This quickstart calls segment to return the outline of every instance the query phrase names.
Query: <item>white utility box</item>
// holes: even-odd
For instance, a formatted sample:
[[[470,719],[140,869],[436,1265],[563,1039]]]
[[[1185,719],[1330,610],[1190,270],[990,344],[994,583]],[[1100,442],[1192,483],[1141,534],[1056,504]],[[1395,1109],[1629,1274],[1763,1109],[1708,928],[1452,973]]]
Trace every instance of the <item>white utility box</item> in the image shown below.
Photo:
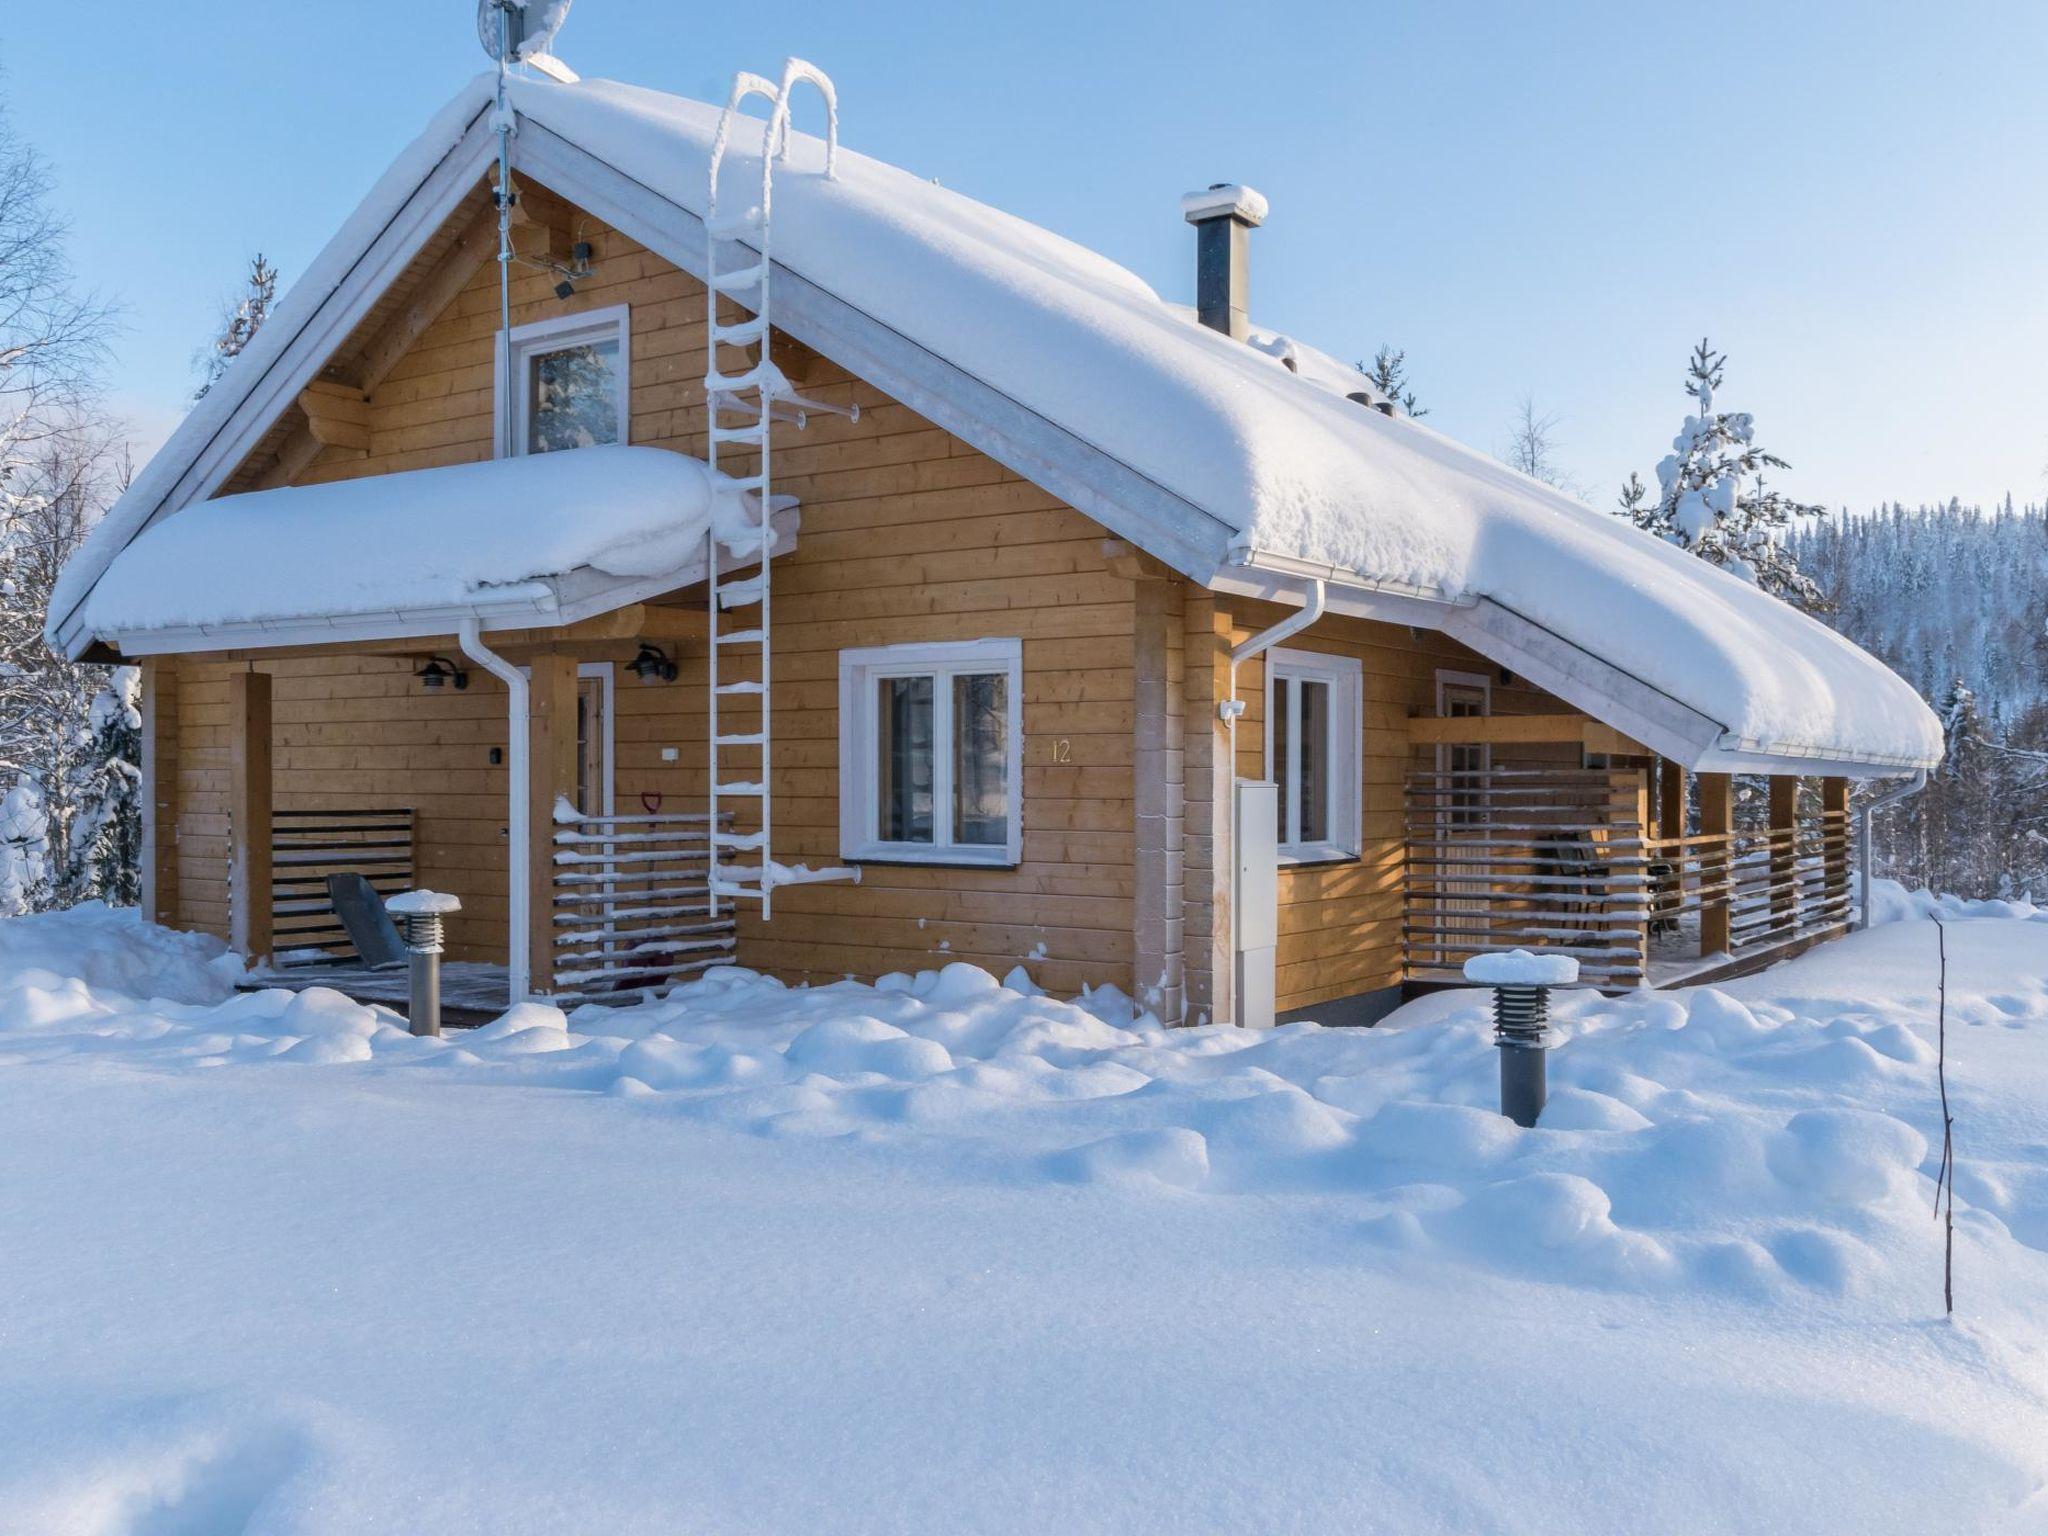
[[[1235,785],[1236,927],[1235,981],[1236,1023],[1248,1027],[1269,1027],[1275,1022],[1277,931],[1277,785],[1273,782],[1238,780]]]

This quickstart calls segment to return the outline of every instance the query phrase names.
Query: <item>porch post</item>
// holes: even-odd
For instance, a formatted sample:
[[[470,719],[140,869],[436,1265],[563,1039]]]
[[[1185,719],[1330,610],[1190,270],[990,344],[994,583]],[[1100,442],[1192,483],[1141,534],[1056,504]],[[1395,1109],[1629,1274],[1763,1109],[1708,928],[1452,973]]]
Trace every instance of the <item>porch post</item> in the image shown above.
[[[1800,780],[1798,776],[1774,775],[1769,780],[1769,827],[1771,908],[1773,929],[1796,922],[1800,905],[1797,860],[1797,809]],[[1782,942],[1784,934],[1774,932],[1774,942]]]
[[[577,662],[574,656],[541,652],[531,657],[528,732],[529,751],[528,814],[529,835],[528,912],[530,991],[543,995],[554,991],[553,854],[553,811],[558,797],[574,797],[577,766]]]
[[[1619,828],[1625,840],[1634,842],[1632,862],[1624,861],[1623,868],[1633,868],[1646,879],[1638,888],[1633,907],[1603,903],[1602,928],[1609,936],[1603,945],[1629,949],[1627,961],[1637,983],[1646,979],[1648,924],[1654,896],[1647,883],[1649,859],[1646,845],[1651,833],[1648,774],[1646,769],[1617,770],[1609,774],[1608,819],[1610,839]],[[1615,886],[1607,886],[1606,896],[1615,895]]]
[[[253,964],[267,960],[272,947],[272,844],[273,826],[272,749],[272,679],[269,673],[247,670],[231,675],[229,720],[231,874],[230,885],[230,942],[235,951]]]
[[[1133,998],[1166,1024],[1178,1023],[1184,1014],[1185,852],[1183,597],[1180,582],[1143,574],[1134,579],[1134,698],[1133,785],[1136,887],[1133,893]]]
[[[1830,922],[1846,926],[1849,919],[1849,888],[1852,840],[1849,813],[1849,781],[1846,777],[1830,776],[1822,780],[1823,821],[1822,826],[1822,856],[1825,873],[1824,894]]]
[[[1702,846],[1700,862],[1703,892],[1701,906],[1700,949],[1703,956],[1726,952],[1730,949],[1730,906],[1727,885],[1732,876],[1732,776],[1712,773],[1697,775],[1700,836],[1717,837],[1720,841]]]
[[[1687,786],[1685,769],[1671,760],[1659,759],[1659,806],[1658,835],[1665,839],[1680,839],[1686,835]]]
[[[174,662],[165,656],[145,659],[140,666],[140,710],[143,718],[140,771],[143,818],[139,899],[145,920],[166,925],[179,919],[178,869],[175,849],[177,832],[177,783],[178,681]]]

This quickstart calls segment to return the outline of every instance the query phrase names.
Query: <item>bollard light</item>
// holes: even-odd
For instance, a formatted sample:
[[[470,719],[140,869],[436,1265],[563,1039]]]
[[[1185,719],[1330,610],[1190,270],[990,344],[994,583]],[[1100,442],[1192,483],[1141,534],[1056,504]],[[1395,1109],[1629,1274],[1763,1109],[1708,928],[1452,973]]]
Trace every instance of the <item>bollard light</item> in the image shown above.
[[[1548,988],[1577,982],[1579,963],[1569,956],[1538,954],[1520,949],[1508,952],[1478,955],[1467,961],[1462,971],[1467,982],[1494,988],[1495,1043],[1500,1052],[1500,1112],[1525,1128],[1535,1126],[1547,1100],[1547,1046]]]
[[[409,1031],[416,1036],[440,1036],[440,957],[444,948],[443,918],[460,910],[459,897],[422,889],[404,892],[387,900],[386,910],[403,924],[404,938],[409,954]]]

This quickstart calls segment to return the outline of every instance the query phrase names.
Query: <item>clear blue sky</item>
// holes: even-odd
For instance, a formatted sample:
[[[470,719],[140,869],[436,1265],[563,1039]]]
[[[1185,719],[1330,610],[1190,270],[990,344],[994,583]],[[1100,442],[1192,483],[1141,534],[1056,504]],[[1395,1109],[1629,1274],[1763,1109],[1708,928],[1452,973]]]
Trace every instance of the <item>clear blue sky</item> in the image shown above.
[[[1273,216],[1254,241],[1253,298],[1259,320],[1349,358],[1403,345],[1433,424],[1482,448],[1498,448],[1524,391],[1558,416],[1562,460],[1603,506],[1628,469],[1650,470],[1679,422],[1684,353],[1704,333],[1733,358],[1722,404],[1757,413],[1761,441],[1794,462],[1787,489],[1829,503],[2047,495],[2048,229],[2048,9],[2032,0],[1950,7],[1851,0],[1675,5],[1651,2],[1218,5],[1207,0],[1043,0],[1036,5],[578,0],[559,49],[580,72],[717,98],[737,66],[766,70],[797,51],[836,76],[847,142],[1054,228],[1131,266],[1170,299],[1192,296],[1192,236],[1174,206],[1179,192],[1214,180],[1248,180],[1271,197]],[[81,276],[127,308],[116,374],[120,403],[152,442],[176,419],[221,298],[257,248],[294,278],[398,148],[481,62],[467,0],[18,3],[0,8],[0,69],[20,127],[53,162]]]

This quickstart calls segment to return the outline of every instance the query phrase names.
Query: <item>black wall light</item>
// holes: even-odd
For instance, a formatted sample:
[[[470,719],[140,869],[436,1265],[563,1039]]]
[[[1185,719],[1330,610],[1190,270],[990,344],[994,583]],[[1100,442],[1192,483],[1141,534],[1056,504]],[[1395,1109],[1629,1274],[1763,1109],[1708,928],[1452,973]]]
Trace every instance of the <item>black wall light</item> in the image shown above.
[[[673,682],[678,676],[678,665],[658,648],[643,642],[639,647],[638,654],[628,666],[645,685],[657,682]]]
[[[436,655],[415,671],[414,675],[427,690],[438,690],[451,684],[457,691],[466,689],[469,679],[467,671],[442,657]]]

